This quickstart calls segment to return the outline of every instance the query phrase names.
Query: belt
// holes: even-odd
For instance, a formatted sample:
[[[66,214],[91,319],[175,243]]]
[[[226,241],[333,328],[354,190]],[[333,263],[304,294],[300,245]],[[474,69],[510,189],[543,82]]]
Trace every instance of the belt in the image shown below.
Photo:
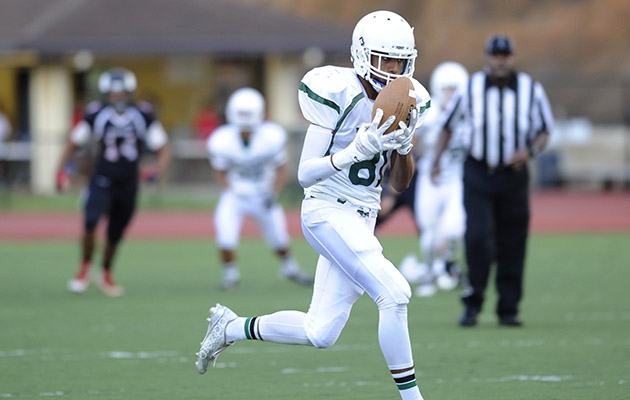
[[[305,195],[303,199],[308,199],[312,198],[326,201],[332,203],[341,205],[349,208],[354,210],[359,216],[367,218],[376,218],[378,214],[378,210],[363,206],[358,206],[351,203],[345,199],[338,198],[334,196],[322,193],[310,193],[312,194]]]
[[[473,164],[483,168],[487,170],[486,171],[490,173],[512,172],[515,170],[512,167],[503,165],[498,165],[494,166],[490,165],[485,162],[476,159],[471,156],[467,156],[467,160]]]

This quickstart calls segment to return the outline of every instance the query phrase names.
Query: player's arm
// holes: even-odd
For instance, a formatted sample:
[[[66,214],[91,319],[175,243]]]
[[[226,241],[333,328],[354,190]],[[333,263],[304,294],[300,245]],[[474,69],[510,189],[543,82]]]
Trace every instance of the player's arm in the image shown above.
[[[414,108],[410,113],[408,127],[402,120],[399,124],[399,129],[396,134],[396,141],[398,145],[392,155],[390,163],[390,185],[396,192],[401,192],[408,188],[415,168],[413,160],[412,150],[414,145],[413,140],[418,129],[424,120],[424,116],[419,115],[418,110]]]
[[[394,151],[391,158],[390,185],[396,192],[401,192],[407,189],[413,176],[414,168],[413,158],[411,152],[405,155],[402,155]]]
[[[537,118],[532,118],[532,120],[537,120],[535,133],[536,132],[527,149],[521,149],[514,152],[509,162],[510,165],[516,168],[520,168],[530,159],[534,157],[538,154],[546,147],[549,137],[549,132],[550,128],[553,124],[553,117],[550,106],[542,85],[536,82],[534,88],[535,105],[530,112],[534,113]]]
[[[276,171],[276,177],[273,188],[275,194],[279,195],[283,189],[286,184],[288,176],[288,168],[286,162],[277,166]]]
[[[163,176],[166,170],[172,159],[170,148],[169,144],[164,144],[163,146],[156,150],[157,163],[157,167],[159,176]]]
[[[440,132],[435,146],[434,156],[432,161],[431,174],[431,182],[436,183],[439,176],[441,172],[440,161],[441,157],[448,145],[450,141],[452,136],[452,132],[447,128],[443,127]]]
[[[88,141],[91,133],[91,128],[88,122],[84,120],[82,120],[74,127],[70,133],[67,141],[61,155],[58,166],[56,176],[56,188],[58,192],[62,191],[69,185],[70,177],[66,171],[66,166],[67,164],[78,149]]]
[[[227,171],[225,170],[214,169],[214,175],[216,183],[223,189],[227,189],[229,185],[227,179]]]
[[[440,162],[442,155],[448,146],[452,136],[453,125],[457,119],[458,120],[457,116],[461,114],[464,100],[467,96],[459,95],[452,98],[440,124],[441,129],[436,142],[434,152],[431,169],[431,181],[436,185],[441,171]]]
[[[170,147],[168,144],[167,134],[162,125],[159,121],[154,120],[150,124],[147,130],[146,139],[146,144],[149,150],[155,152],[156,156],[156,164],[143,169],[140,173],[141,180],[156,180],[163,176],[171,160],[171,154]]]
[[[324,181],[339,171],[332,163],[331,159],[331,155],[323,156],[327,151],[331,138],[331,130],[312,124],[308,128],[305,137],[298,168],[298,179],[301,186],[305,188],[309,187],[318,182]]]

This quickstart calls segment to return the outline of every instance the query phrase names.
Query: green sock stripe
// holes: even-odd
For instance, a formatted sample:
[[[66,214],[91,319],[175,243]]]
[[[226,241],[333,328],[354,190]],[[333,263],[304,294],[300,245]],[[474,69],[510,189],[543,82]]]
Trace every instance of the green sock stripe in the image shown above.
[[[245,322],[244,328],[247,339],[251,340],[252,338],[249,332],[249,326],[252,319],[251,317],[248,317]]]
[[[417,384],[416,380],[412,380],[414,381],[403,384],[397,384],[398,388],[399,391],[411,388],[417,386]]]

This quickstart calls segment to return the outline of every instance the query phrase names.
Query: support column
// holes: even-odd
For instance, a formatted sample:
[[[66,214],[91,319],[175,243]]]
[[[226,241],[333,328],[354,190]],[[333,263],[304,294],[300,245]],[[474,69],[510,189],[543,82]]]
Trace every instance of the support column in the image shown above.
[[[65,67],[54,65],[46,65],[35,68],[31,71],[29,90],[31,140],[31,189],[34,193],[43,194],[52,194],[55,190],[55,176],[62,150],[65,143],[70,126],[72,114],[72,85],[70,73]]]
[[[299,59],[284,57],[280,55],[270,55],[265,57],[264,82],[266,92],[266,100],[269,119],[281,125],[287,129],[292,130],[299,126],[302,119],[298,104],[298,90],[301,78],[302,79]]]

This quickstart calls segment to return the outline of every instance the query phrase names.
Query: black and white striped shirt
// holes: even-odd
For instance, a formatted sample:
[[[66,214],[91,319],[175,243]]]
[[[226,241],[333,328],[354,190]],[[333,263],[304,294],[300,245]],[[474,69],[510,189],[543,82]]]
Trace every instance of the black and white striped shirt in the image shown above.
[[[478,71],[471,76],[464,91],[455,96],[445,117],[443,127],[452,132],[462,117],[467,122],[471,130],[470,134],[469,153],[471,157],[492,167],[506,166],[515,150],[528,149],[537,134],[544,131],[548,133],[553,124],[553,118],[547,97],[541,84],[533,80],[529,75],[520,72],[512,75],[503,87],[498,87],[484,71]]]

